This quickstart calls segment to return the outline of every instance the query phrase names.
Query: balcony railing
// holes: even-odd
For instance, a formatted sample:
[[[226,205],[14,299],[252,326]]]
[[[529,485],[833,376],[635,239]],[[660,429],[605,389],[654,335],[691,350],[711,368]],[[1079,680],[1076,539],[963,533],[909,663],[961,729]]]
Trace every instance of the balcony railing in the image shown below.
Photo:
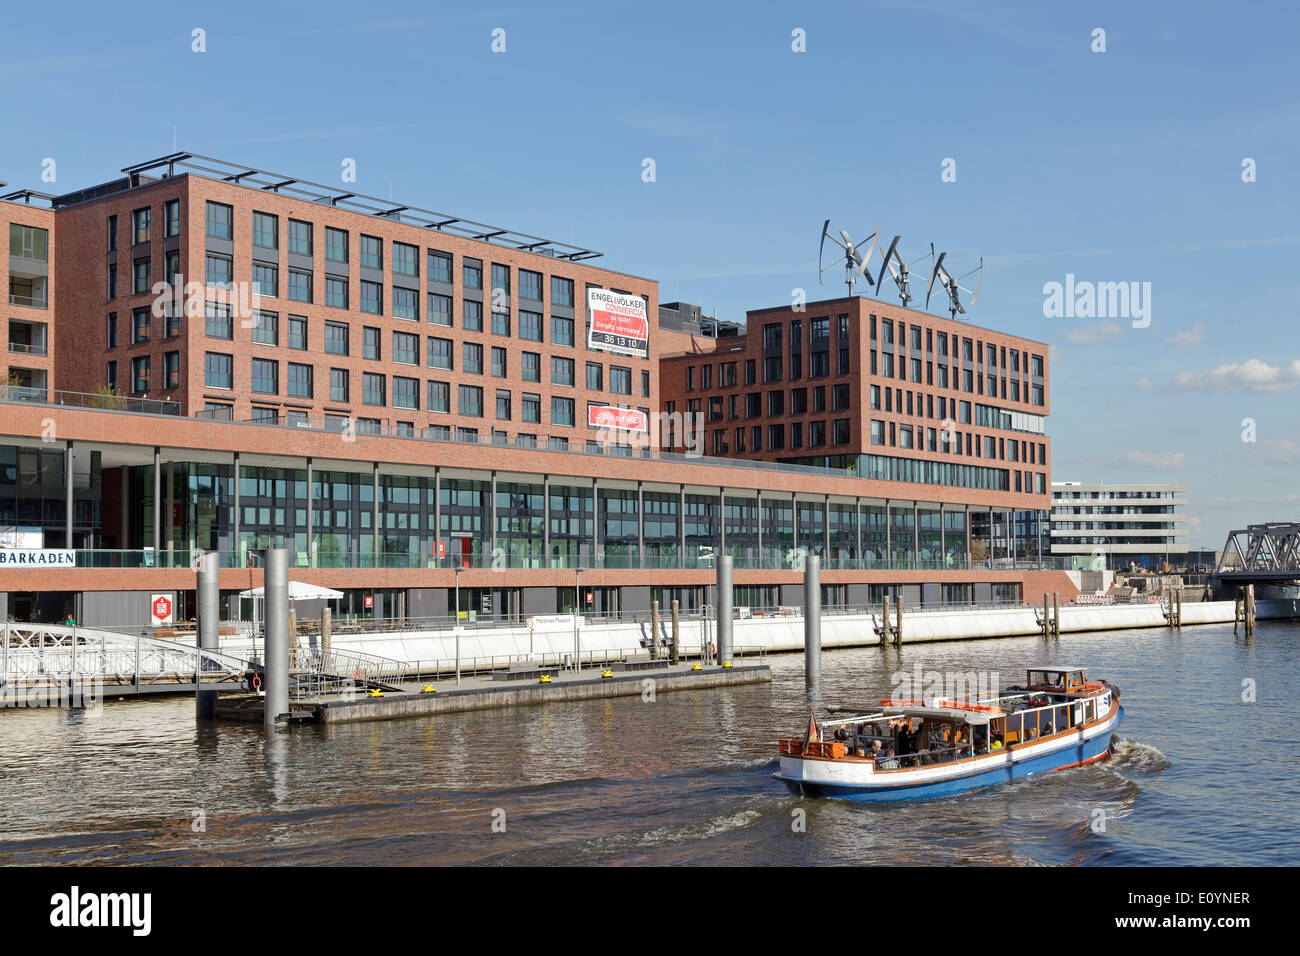
[[[180,416],[180,405],[176,402],[162,400],[134,398],[112,394],[74,392],[24,386],[0,385],[0,402],[43,404],[99,410],[119,411],[159,415]]]
[[[426,554],[359,552],[290,552],[290,568],[326,570],[411,570],[454,571],[457,565],[466,570],[544,570],[573,571],[648,570],[714,571],[714,555],[647,554],[641,556],[601,551],[576,555],[498,550],[496,554],[482,549],[471,554],[440,558]],[[260,550],[236,551],[77,549],[74,554],[77,568],[148,569],[193,569],[200,554],[217,555],[221,568],[260,568],[264,564]],[[840,554],[823,560],[823,570],[886,571],[895,572],[925,570],[969,571],[972,565],[964,556],[954,555],[951,564],[938,559],[896,559]],[[786,548],[741,548],[732,556],[736,570],[803,571],[797,554]],[[1061,558],[1044,557],[1040,560],[1000,560],[994,563],[993,571],[1066,569]],[[986,569],[983,562],[975,562],[975,571]]]
[[[47,308],[48,300],[47,296],[25,296],[10,292],[8,296],[9,304],[29,307],[43,309]]]
[[[9,341],[9,352],[14,353],[37,356],[44,356],[48,355],[48,349],[46,345]]]

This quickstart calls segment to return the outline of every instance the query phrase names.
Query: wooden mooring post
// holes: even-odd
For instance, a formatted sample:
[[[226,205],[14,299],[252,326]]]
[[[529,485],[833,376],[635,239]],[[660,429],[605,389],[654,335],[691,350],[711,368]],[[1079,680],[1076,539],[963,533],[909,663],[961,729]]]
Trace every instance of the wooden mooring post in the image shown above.
[[[901,647],[902,639],[903,602],[900,594],[896,603],[896,621],[893,635],[895,646]]]
[[[887,646],[889,642],[891,627],[891,607],[890,598],[887,593],[883,599],[883,609],[882,614],[880,640],[881,646]]]
[[[1053,591],[1052,602],[1053,609],[1052,620],[1052,636],[1059,640],[1060,632],[1060,621],[1059,594]]]

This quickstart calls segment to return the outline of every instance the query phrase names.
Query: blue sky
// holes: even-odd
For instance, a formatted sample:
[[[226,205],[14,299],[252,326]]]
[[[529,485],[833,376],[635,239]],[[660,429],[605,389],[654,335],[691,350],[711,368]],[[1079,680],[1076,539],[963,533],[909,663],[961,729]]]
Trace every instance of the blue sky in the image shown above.
[[[1292,5],[968,3],[779,4],[435,3],[212,4],[185,10],[62,3],[5,10],[0,78],[8,134],[0,142],[0,181],[58,192],[108,180],[129,164],[181,148],[323,182],[338,182],[342,159],[357,160],[357,190],[604,251],[603,266],[659,279],[662,298],[697,302],[727,318],[790,300],[794,288],[827,298],[844,288],[834,270],[817,289],[816,246],[823,219],[865,236],[881,221],[910,257],[936,243],[963,272],[983,255],[987,271],[970,322],[1052,343],[1055,479],[1187,482],[1193,546],[1219,547],[1229,525],[1299,518],[1300,349],[1294,331],[1300,299],[1300,122],[1293,48],[1300,16]],[[1151,283],[1151,325],[1135,329],[1127,318],[1046,318],[1043,285],[1070,275],[1081,281]],[[40,181],[45,158],[56,160],[56,183]],[[493,29],[505,29],[506,52],[491,52]],[[206,53],[191,51],[193,29],[206,31]],[[642,182],[642,159],[655,159],[655,182]],[[805,31],[807,52],[792,51],[792,30]],[[1256,182],[1242,182],[1242,161],[1255,160]],[[943,160],[955,160],[956,182],[941,181]],[[1092,52],[1094,29],[1105,29],[1106,52]],[[1245,418],[1254,420],[1255,442],[1242,441]]]

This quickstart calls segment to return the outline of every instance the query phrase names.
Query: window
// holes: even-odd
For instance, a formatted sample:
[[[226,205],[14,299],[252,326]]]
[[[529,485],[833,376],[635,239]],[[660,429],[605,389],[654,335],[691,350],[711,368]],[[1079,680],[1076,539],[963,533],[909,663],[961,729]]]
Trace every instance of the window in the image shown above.
[[[491,315],[491,331],[493,335],[508,336],[511,334],[511,317],[509,313],[498,312],[494,311]]]
[[[118,294],[117,275],[117,268],[116,264],[108,264],[108,298],[112,299],[116,298]]]
[[[850,389],[848,384],[833,385],[832,400],[833,408],[837,410],[850,408]]]
[[[483,346],[479,343],[463,343],[462,354],[462,372],[476,374],[483,374]]]
[[[429,367],[449,370],[453,369],[453,344],[451,339],[435,337],[427,337],[427,363]]]
[[[574,422],[574,399],[552,396],[552,404],[551,421],[553,425],[572,426]]]
[[[350,401],[349,386],[349,373],[348,369],[330,368],[330,401],[345,404]]]
[[[650,397],[651,391],[651,383],[650,372],[644,369],[641,373],[641,393],[642,397],[646,398]]]
[[[290,219],[288,224],[289,230],[288,248],[291,253],[308,256],[313,255],[313,225],[308,222]]]
[[[815,351],[810,354],[809,365],[809,377],[824,377],[830,375],[829,353],[824,351]]]
[[[142,307],[133,310],[132,335],[132,344],[140,343],[149,341],[151,311],[149,307]]]
[[[106,317],[106,348],[111,349],[116,347],[118,343],[117,334],[117,313],[109,313]]]
[[[802,414],[808,412],[807,393],[807,389],[803,388],[791,389],[790,402],[790,410],[791,414]]]
[[[336,277],[326,275],[325,279],[326,305],[332,307],[343,309],[348,309],[348,279]]]
[[[552,345],[569,346],[574,346],[574,320],[570,318],[551,316],[551,341]]]
[[[507,377],[507,353],[506,348],[496,347],[491,348],[491,374],[495,377],[503,378]]]
[[[511,418],[511,392],[508,390],[496,390],[496,419],[509,421]]]
[[[287,347],[296,350],[308,350],[308,326],[307,319],[302,316],[288,316]]]
[[[132,393],[147,392],[149,385],[150,361],[149,356],[141,356],[132,359]]]
[[[110,215],[107,220],[108,230],[108,243],[107,247],[108,251],[116,251],[118,247],[118,217],[115,215]]]
[[[289,269],[288,299],[309,304],[313,301],[312,294],[313,279],[312,273],[299,270]]]
[[[208,285],[223,288],[229,287],[233,278],[232,260],[228,257],[209,253],[205,259],[205,280]]]
[[[233,339],[233,324],[231,316],[231,309],[230,305],[207,302],[205,306],[205,331],[207,336],[216,338]]]
[[[345,356],[349,354],[349,328],[346,324],[330,322],[325,322],[324,351],[328,354],[333,354]]]
[[[361,311],[372,314],[382,314],[382,284],[363,280],[360,284],[361,290]]]
[[[833,424],[833,443],[837,445],[849,443],[850,438],[850,419],[836,419]]]
[[[397,364],[419,365],[419,337],[413,334],[398,332],[393,332],[393,351],[392,360]]]
[[[557,276],[551,276],[551,301],[553,305],[572,307],[574,303],[573,297],[574,287],[573,280]]]
[[[326,226],[326,235],[325,258],[333,261],[346,263],[348,259],[348,241],[349,237],[347,231]]]
[[[396,274],[414,277],[418,277],[418,247],[394,241],[392,256],[393,254],[392,271]]]
[[[764,358],[764,382],[768,383],[781,381],[783,377],[783,370],[782,359],[780,355],[775,355]]]
[[[603,366],[598,363],[591,363],[589,361],[586,365],[586,388],[590,390],[599,391],[603,391]]]
[[[540,342],[542,341],[542,313],[527,311],[520,311],[519,316],[519,337],[526,340]]]
[[[292,397],[307,398],[313,398],[313,366],[307,364],[291,363],[287,364],[287,394]]]
[[[826,408],[826,390],[824,386],[818,386],[813,389],[814,403],[813,412],[823,412]]]
[[[229,240],[233,238],[233,209],[229,205],[208,201],[206,205],[206,235],[210,237]]]
[[[481,260],[465,258],[462,260],[463,266],[463,284],[466,289],[482,289],[482,265]]]
[[[444,413],[450,413],[450,402],[449,398],[450,390],[449,383],[441,381],[428,381],[427,386],[427,410],[431,412]]]
[[[374,327],[363,327],[363,358],[377,361],[381,359],[381,330]]]
[[[178,281],[181,277],[180,252],[175,250],[166,253],[165,258],[164,277],[167,284],[173,286],[177,285]]]
[[[884,434],[885,424],[883,420],[873,420],[871,422],[871,443],[874,445],[885,445],[885,438]]]
[[[392,290],[392,315],[397,318],[411,320],[418,320],[418,291],[394,286]]]
[[[278,345],[278,313],[259,311],[253,314],[251,325],[252,331],[252,342],[273,346]]]
[[[510,277],[510,266],[494,263],[491,266],[491,287],[493,292],[499,291],[509,296],[511,290]]]
[[[452,297],[434,293],[429,293],[427,298],[428,320],[430,324],[448,327],[452,326]]]
[[[632,376],[630,368],[610,366],[610,392],[617,394],[632,395]]]
[[[180,202],[178,198],[165,202],[164,206],[165,228],[164,235],[169,238],[180,235]],[[113,239],[111,249],[116,249],[116,216],[112,217]]]
[[[451,254],[430,250],[427,257],[428,280],[446,283],[451,283],[452,259]]]
[[[382,240],[377,237],[362,234],[360,238],[360,266],[379,270],[383,269],[383,261]]]
[[[524,381],[541,382],[540,368],[541,364],[540,359],[540,353],[524,352],[521,355],[521,376]]]
[[[539,301],[542,299],[542,277],[541,273],[520,268],[519,273],[520,298]]]
[[[278,362],[268,359],[254,358],[251,363],[252,375],[252,391],[256,393],[271,394],[278,394]]]
[[[368,372],[363,372],[363,404],[381,406],[386,405],[386,378],[383,374]]]
[[[574,360],[553,356],[551,360],[552,385],[574,386]]]
[[[151,241],[151,209],[147,207],[133,211],[133,244],[139,244]],[[15,255],[11,247],[10,255]],[[32,256],[23,256],[29,258],[35,258]]]
[[[254,261],[252,267],[252,285],[254,294],[271,297],[278,297],[278,266]]]
[[[458,386],[458,413],[463,416],[482,417],[483,413],[482,402],[482,388],[477,386],[462,385]]]
[[[477,301],[467,299],[463,301],[463,317],[462,326],[465,330],[481,332],[483,330],[482,303]]]
[[[270,214],[254,211],[252,215],[252,241],[254,245],[278,250],[278,217]]]
[[[521,417],[523,422],[528,423],[540,423],[541,395],[530,393],[522,393],[522,406]]]
[[[147,293],[150,288],[151,259],[147,257],[135,261],[133,265],[133,294]]]
[[[393,381],[393,407],[407,409],[418,409],[418,380],[414,378],[394,376]]]
[[[164,389],[176,389],[179,385],[179,361],[180,355],[179,351],[171,351],[164,354]]]

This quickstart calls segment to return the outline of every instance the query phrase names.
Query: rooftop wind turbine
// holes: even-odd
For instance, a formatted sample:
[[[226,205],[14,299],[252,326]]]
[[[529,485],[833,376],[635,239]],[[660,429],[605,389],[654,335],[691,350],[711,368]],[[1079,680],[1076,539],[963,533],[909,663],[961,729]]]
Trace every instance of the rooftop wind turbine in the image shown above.
[[[901,237],[895,236],[888,250],[884,255],[884,262],[880,271],[882,286],[885,269],[888,270],[898,288],[901,303],[906,308],[913,298],[909,290],[910,274],[910,267],[928,256],[923,255],[910,262],[904,261],[898,250],[898,244]],[[933,243],[929,255],[933,258]]]
[[[870,236],[858,243],[853,242],[849,233],[845,230],[840,230],[840,239],[828,232],[830,220],[824,222],[819,251],[819,285],[825,271],[842,262],[845,269],[845,281],[849,288],[849,296],[853,295],[854,285],[859,276],[865,278],[869,285],[876,285],[869,271],[869,264],[880,234],[880,227]],[[844,251],[844,255],[837,258],[827,265],[822,265],[825,242],[828,238]],[[871,244],[865,254],[861,253],[861,247],[870,240]]]
[[[965,314],[966,310],[960,301],[959,292],[965,292],[971,296],[970,303],[971,307],[976,304],[982,283],[982,256],[979,261],[979,266],[958,277],[953,277],[943,264],[946,253],[940,253],[934,265],[927,287],[926,309],[928,309],[932,287],[936,277],[950,301],[949,307],[950,317],[955,319],[957,313]],[[975,272],[980,272],[980,278],[976,288],[973,292],[959,283]]]

